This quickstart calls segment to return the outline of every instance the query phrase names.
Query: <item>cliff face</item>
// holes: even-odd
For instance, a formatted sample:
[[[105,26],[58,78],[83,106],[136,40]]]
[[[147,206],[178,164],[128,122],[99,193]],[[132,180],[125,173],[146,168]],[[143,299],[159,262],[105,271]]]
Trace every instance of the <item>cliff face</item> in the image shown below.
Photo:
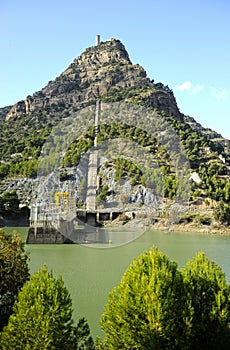
[[[70,113],[93,102],[98,98],[105,97],[112,88],[120,90],[127,89],[131,89],[141,87],[145,87],[145,92],[138,97],[140,101],[147,101],[148,105],[161,111],[165,111],[166,115],[173,115],[179,119],[181,115],[179,111],[172,91],[165,89],[162,84],[154,84],[147,76],[145,71],[141,66],[132,64],[123,44],[119,40],[112,39],[93,47],[87,49],[58,77],[40,91],[15,104],[6,115],[6,120],[23,115],[29,115],[42,110],[46,109],[47,115],[51,113],[63,112]]]

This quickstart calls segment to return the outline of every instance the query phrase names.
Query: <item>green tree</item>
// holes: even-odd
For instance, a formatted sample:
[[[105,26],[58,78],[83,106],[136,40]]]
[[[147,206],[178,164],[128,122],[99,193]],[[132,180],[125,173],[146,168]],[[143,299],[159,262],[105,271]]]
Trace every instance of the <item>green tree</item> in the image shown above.
[[[229,327],[230,317],[230,293],[229,286],[226,281],[224,274],[218,265],[208,260],[204,253],[200,252],[192,260],[187,262],[186,267],[182,270],[187,299],[188,306],[190,314],[191,330],[189,344],[190,342],[190,349],[215,350],[219,350],[230,349],[230,331]]]
[[[6,177],[8,175],[10,166],[8,165],[10,164],[1,164],[0,167],[0,179],[2,179]]]
[[[148,252],[144,252],[139,258],[134,260],[126,271],[117,287],[113,289],[109,296],[109,300],[107,304],[101,320],[101,326],[105,333],[104,343],[100,345],[102,349],[166,349],[186,349],[186,343],[188,327],[186,321],[186,301],[183,284],[182,275],[178,272],[176,263],[171,261],[156,248],[152,248]]]
[[[28,261],[28,257],[24,249],[24,244],[21,240],[17,232],[15,231],[12,233],[6,234],[3,229],[0,229],[0,316],[0,331],[7,324],[9,317],[12,312],[12,307],[14,303],[16,297],[19,291],[23,285],[29,277]]]
[[[214,212],[214,216],[215,220],[219,221],[222,224],[229,225],[230,223],[230,206],[229,206],[222,201],[215,207]]]
[[[3,195],[3,199],[5,204],[5,208],[9,210],[14,210],[19,208],[19,201],[18,196],[15,190],[10,192],[5,192]]]
[[[79,321],[78,326],[74,326],[72,316],[72,303],[70,295],[63,282],[62,277],[56,278],[53,276],[52,272],[48,272],[47,267],[44,267],[32,276],[29,282],[25,284],[18,296],[18,300],[15,304],[13,309],[14,313],[10,317],[8,325],[4,329],[0,338],[0,346],[2,350],[11,349],[42,349],[40,350],[49,349],[55,350],[60,349],[94,349],[92,338],[89,335],[89,329],[87,324],[83,318]]]
[[[226,350],[230,348],[230,288],[225,279],[224,275],[219,266],[207,259],[203,253],[199,253],[196,257],[187,263],[185,268],[178,270],[176,263],[171,261],[154,247],[147,252],[143,253],[139,258],[133,261],[123,276],[117,287],[112,290],[101,321],[102,328],[106,334],[103,341],[98,340],[98,349],[138,349],[149,350],[153,349],[162,350],[172,349],[183,350],[207,349]]]

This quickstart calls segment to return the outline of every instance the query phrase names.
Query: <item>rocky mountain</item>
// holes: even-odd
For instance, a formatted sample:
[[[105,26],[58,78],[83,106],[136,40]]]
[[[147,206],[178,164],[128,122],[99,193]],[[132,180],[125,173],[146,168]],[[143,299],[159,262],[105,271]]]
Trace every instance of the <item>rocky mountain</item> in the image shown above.
[[[5,119],[7,121],[15,117],[41,112],[45,109],[48,115],[60,111],[64,114],[70,113],[94,102],[98,98],[105,98],[109,92],[113,94],[119,91],[122,97],[122,91],[133,90],[140,88],[146,90],[139,97],[153,107],[165,112],[168,115],[173,115],[180,119],[180,114],[174,97],[172,92],[161,84],[154,84],[147,76],[145,71],[141,66],[132,64],[123,44],[118,40],[112,39],[95,46],[87,49],[58,77],[54,81],[50,81],[49,84],[40,91],[15,104],[6,114]]]
[[[0,178],[2,182],[2,191],[9,189],[3,186],[5,179],[36,176],[37,161],[43,144],[51,131],[53,126],[73,113],[87,106],[94,105],[99,98],[103,102],[116,102],[120,101],[147,107],[163,115],[176,131],[186,149],[194,179],[192,185],[193,199],[201,198],[201,202],[208,198],[218,201],[223,200],[228,203],[230,199],[229,173],[230,169],[230,141],[225,139],[221,135],[210,129],[204,128],[192,118],[181,113],[178,107],[172,90],[161,83],[156,83],[147,76],[146,72],[140,65],[132,63],[124,46],[118,39],[111,39],[86,49],[79,57],[75,59],[63,73],[41,90],[14,105],[0,109]],[[159,164],[163,165],[162,172],[169,186],[168,191],[169,196],[173,197],[173,189],[174,175],[162,151]],[[72,167],[82,150],[83,149],[68,151],[68,159],[64,159],[64,164]],[[140,144],[145,144],[143,140],[147,135],[141,136]],[[108,135],[112,135],[111,130],[104,130]],[[124,134],[124,129],[119,131]],[[148,147],[152,148],[149,142]]]
[[[45,111],[47,121],[54,114],[63,117],[86,106],[94,103],[97,98],[107,101],[110,100],[116,101],[121,100],[126,102],[133,101],[133,96],[136,95],[135,103],[143,103],[147,106],[151,106],[159,111],[164,111],[166,115],[174,117],[187,123],[194,129],[203,132],[211,138],[217,139],[224,144],[229,144],[228,140],[224,140],[222,136],[209,129],[205,129],[192,118],[185,116],[180,112],[173,94],[172,90],[160,83],[156,83],[148,78],[145,70],[139,64],[133,65],[123,44],[118,40],[112,38],[105,42],[101,42],[99,45],[88,48],[58,77],[54,81],[50,81],[46,87],[14,105],[0,109],[0,120],[8,121],[23,116],[43,115]]]

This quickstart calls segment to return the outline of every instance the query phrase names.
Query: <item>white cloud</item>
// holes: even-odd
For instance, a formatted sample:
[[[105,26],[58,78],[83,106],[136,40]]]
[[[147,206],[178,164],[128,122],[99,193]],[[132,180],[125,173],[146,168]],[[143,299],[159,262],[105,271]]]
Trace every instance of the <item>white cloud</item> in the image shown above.
[[[198,85],[193,85],[190,81],[186,81],[184,82],[180,85],[177,85],[173,88],[177,91],[188,91],[192,93],[192,94],[196,94],[203,90],[204,87],[202,85],[196,84]]]
[[[219,101],[227,101],[230,97],[230,90],[228,90],[224,88],[220,88],[210,87],[211,96],[212,96],[218,100]]]
[[[190,81],[186,81],[180,85],[176,85],[174,88],[175,90],[182,91],[191,89],[191,85],[192,85]]]

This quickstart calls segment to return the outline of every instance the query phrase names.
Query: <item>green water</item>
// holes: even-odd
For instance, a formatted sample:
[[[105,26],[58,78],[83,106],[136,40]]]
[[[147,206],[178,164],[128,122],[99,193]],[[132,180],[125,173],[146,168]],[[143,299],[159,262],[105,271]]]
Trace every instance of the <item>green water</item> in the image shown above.
[[[32,245],[26,246],[30,256],[30,265],[31,273],[35,272],[45,263],[51,268],[56,276],[62,275],[66,286],[70,292],[72,297],[75,321],[84,316],[88,321],[90,326],[91,332],[94,337],[102,334],[99,323],[100,317],[107,300],[108,293],[119,281],[123,273],[133,259],[138,256],[144,251],[155,245],[172,259],[176,260],[180,266],[184,266],[186,260],[193,257],[197,251],[201,250],[205,252],[208,258],[220,265],[226,276],[227,281],[230,282],[230,236],[212,235],[205,234],[177,233],[168,233],[151,231],[147,231],[141,236],[129,244],[123,245],[119,247],[107,249],[96,249],[91,246],[69,245]],[[27,228],[16,228],[22,233],[22,237],[26,237]]]

